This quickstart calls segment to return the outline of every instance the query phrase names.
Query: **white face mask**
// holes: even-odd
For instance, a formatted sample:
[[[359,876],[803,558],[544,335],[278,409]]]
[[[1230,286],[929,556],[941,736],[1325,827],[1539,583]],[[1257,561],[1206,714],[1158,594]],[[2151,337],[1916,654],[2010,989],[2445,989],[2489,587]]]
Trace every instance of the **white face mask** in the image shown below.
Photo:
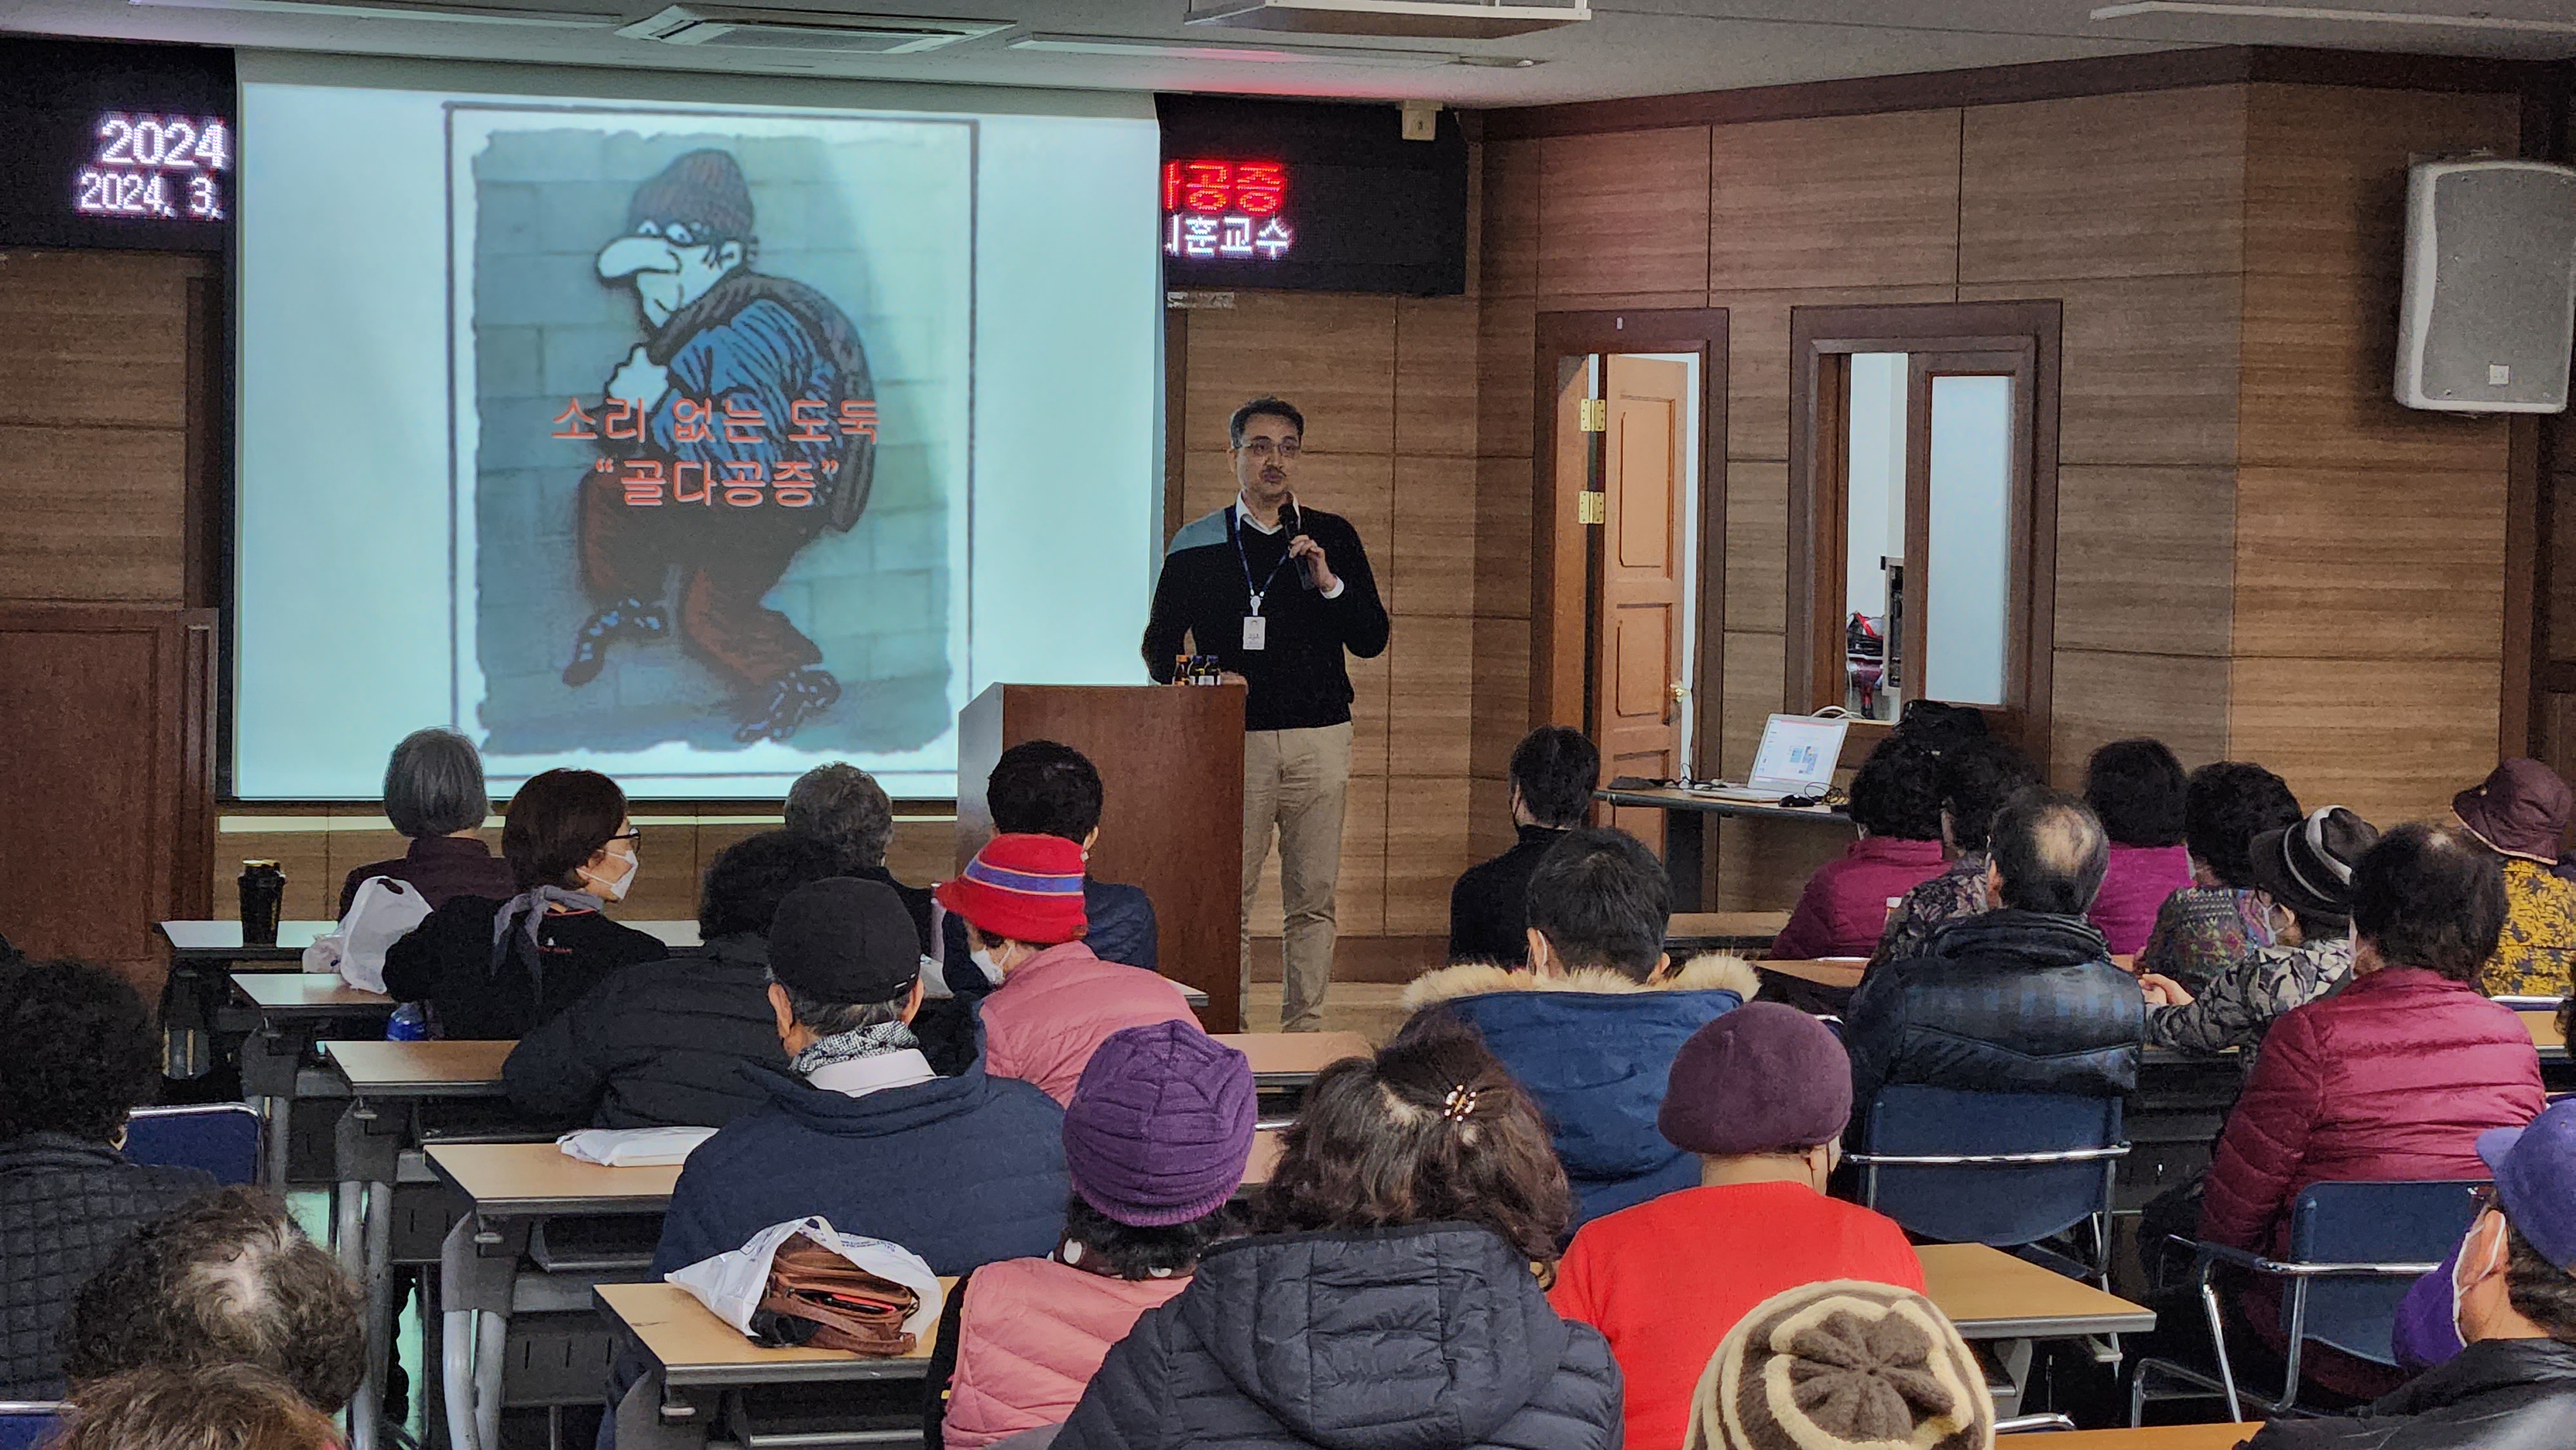
[[[2495,1255],[2498,1244],[2495,1236],[2490,1236],[2484,1249],[2476,1248],[2477,1228],[2474,1224],[2468,1239],[2463,1243],[2458,1261],[2454,1266],[2451,1285],[2452,1325],[2460,1343],[2465,1346],[2471,1338],[2462,1318],[2463,1301],[2467,1286],[2483,1277]],[[2480,1262],[2472,1268],[2471,1253],[2479,1254]]]
[[[624,899],[638,870],[639,858],[632,856],[619,856],[612,853],[607,858],[617,869],[615,876],[604,879],[593,874],[585,867],[583,877],[594,893],[607,903],[616,903]]]
[[[971,961],[984,975],[988,982],[999,984],[1004,978],[1004,972],[1000,965],[994,960],[988,948],[978,947],[971,952]]]

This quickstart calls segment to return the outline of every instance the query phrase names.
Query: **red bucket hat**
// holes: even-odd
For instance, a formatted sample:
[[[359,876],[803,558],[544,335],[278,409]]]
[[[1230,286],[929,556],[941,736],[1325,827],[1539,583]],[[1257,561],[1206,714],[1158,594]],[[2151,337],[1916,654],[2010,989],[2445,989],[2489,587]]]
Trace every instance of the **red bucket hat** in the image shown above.
[[[936,886],[934,896],[940,905],[964,919],[986,936],[1050,945],[1081,938],[1087,931],[1084,897],[1085,863],[1082,848],[1074,842],[1050,835],[1001,834],[987,842],[959,877]]]

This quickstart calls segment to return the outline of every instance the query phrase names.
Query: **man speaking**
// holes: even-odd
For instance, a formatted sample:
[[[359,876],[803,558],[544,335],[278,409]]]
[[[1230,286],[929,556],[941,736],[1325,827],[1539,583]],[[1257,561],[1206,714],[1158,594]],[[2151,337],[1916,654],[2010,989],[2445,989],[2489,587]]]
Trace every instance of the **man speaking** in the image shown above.
[[[1284,908],[1282,1029],[1320,1031],[1336,936],[1335,901],[1351,750],[1351,688],[1343,651],[1373,659],[1388,647],[1390,627],[1357,532],[1340,516],[1298,506],[1291,484],[1302,444],[1303,415],[1283,399],[1262,396],[1239,407],[1229,419],[1229,456],[1240,490],[1234,504],[1185,525],[1169,543],[1142,646],[1153,678],[1169,684],[1183,654],[1215,655],[1226,674],[1247,684],[1241,971],[1249,998],[1249,915],[1274,828],[1281,853]]]

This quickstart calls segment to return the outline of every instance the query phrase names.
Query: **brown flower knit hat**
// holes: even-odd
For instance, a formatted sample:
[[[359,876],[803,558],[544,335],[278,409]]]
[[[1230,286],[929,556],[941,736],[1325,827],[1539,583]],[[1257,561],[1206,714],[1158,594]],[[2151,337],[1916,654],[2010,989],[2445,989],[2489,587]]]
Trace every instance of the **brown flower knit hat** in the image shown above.
[[[1723,1340],[1698,1385],[1685,1450],[1839,1450],[1862,1445],[1901,1445],[1913,1450],[1992,1450],[1996,1418],[1983,1375],[1969,1347],[1939,1310],[1921,1295],[1891,1285],[1832,1280],[1783,1291],[1752,1310]]]

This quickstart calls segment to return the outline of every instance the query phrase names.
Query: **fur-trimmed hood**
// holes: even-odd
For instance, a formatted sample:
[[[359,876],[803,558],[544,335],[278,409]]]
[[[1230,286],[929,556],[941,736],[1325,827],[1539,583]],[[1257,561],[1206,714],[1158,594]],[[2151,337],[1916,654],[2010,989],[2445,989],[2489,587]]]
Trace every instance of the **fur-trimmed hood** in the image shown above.
[[[1409,1013],[1433,1004],[1498,993],[1565,993],[1599,995],[1637,995],[1670,992],[1728,991],[1749,1002],[1760,990],[1757,969],[1739,957],[1712,953],[1694,956],[1659,981],[1643,984],[1611,968],[1582,968],[1566,974],[1543,977],[1532,971],[1479,963],[1464,963],[1433,970],[1414,980],[1401,996],[1401,1004]]]

